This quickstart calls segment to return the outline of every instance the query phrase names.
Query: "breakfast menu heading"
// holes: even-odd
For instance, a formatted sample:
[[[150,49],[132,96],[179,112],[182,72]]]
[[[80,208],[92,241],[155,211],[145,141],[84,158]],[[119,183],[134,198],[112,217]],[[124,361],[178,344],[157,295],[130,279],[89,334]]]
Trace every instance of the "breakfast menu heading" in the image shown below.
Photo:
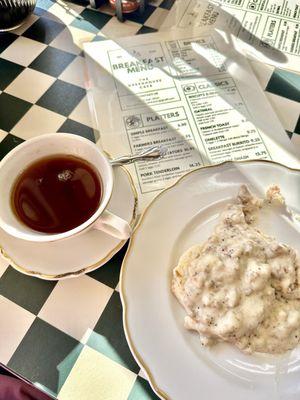
[[[159,192],[187,172],[199,166],[209,165],[229,160],[274,159],[295,165],[298,161],[293,156],[289,141],[275,114],[266,99],[246,61],[234,50],[217,41],[214,33],[200,31],[176,30],[123,39],[117,42],[107,41],[86,44],[85,49],[88,68],[90,89],[89,94],[92,99],[95,120],[99,127],[102,147],[113,156],[140,152],[152,146],[164,146],[167,150],[166,156],[161,160],[149,162],[141,162],[129,167],[139,192],[141,209]]]

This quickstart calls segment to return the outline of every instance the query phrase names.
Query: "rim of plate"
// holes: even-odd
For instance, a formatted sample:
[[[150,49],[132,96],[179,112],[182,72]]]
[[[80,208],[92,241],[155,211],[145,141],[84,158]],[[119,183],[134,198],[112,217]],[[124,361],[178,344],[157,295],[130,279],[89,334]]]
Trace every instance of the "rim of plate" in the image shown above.
[[[140,353],[136,348],[131,337],[131,336],[127,319],[127,309],[128,305],[124,288],[124,273],[126,266],[127,259],[132,249],[135,238],[142,226],[143,221],[151,209],[153,204],[166,192],[171,190],[187,177],[201,170],[211,168],[218,167],[229,164],[236,165],[254,163],[271,164],[293,172],[300,172],[300,168],[295,168],[270,160],[257,160],[235,161],[225,161],[221,163],[200,167],[188,172],[179,178],[171,185],[163,190],[150,202],[141,215],[132,235],[130,239],[129,245],[122,263],[120,275],[120,292],[123,311],[123,321],[124,329],[127,341],[130,348],[139,365],[145,370],[152,388],[163,400],[171,400],[170,396],[162,390],[161,390],[153,377],[150,367],[146,363]]]
[[[0,253],[5,260],[8,261],[11,266],[20,272],[24,274],[46,280],[61,280],[63,279],[77,277],[83,274],[90,272],[104,264],[108,261],[123,247],[127,240],[122,240],[104,257],[100,260],[93,264],[76,271],[68,272],[65,273],[52,275],[53,274],[46,274],[36,271],[31,270],[17,264],[10,255],[6,253],[1,244],[0,245]],[[137,219],[137,213],[138,197],[136,189],[132,177],[130,173],[124,166],[119,167],[126,173],[133,195],[134,199],[134,203],[132,216],[129,224],[133,229]]]

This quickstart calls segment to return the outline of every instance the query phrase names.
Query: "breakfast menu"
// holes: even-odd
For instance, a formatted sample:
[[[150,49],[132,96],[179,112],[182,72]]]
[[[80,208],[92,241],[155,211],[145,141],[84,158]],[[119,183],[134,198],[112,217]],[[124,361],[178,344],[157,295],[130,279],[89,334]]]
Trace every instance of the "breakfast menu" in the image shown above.
[[[200,0],[177,0],[164,23],[164,28],[169,28],[175,25],[182,28],[194,26],[206,26],[222,28],[234,43],[237,48],[245,53],[253,59],[258,60],[280,67],[297,71],[300,71],[300,0],[218,0],[212,1]]]
[[[297,155],[293,153],[289,140],[261,89],[246,60],[233,49],[229,49],[217,41],[212,32],[179,29],[168,32],[163,32],[122,39],[116,42],[110,40],[85,44],[85,49],[89,80],[88,96],[95,124],[99,128],[102,147],[113,157],[141,152],[153,146],[162,146],[167,150],[166,157],[156,161],[134,163],[129,168],[138,189],[141,209],[158,193],[181,176],[197,167],[219,163],[227,160],[274,159],[295,166],[298,162]]]

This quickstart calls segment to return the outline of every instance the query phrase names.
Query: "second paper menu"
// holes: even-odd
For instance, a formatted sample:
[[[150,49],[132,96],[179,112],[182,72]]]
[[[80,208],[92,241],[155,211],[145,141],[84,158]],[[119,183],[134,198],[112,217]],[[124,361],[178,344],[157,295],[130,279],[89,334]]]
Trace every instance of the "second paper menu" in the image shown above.
[[[300,0],[181,0],[177,0],[171,10],[163,24],[162,28],[170,30],[174,25],[183,28],[204,26],[223,30],[238,50],[254,60],[261,61],[281,68],[299,71],[300,65]]]
[[[137,153],[153,146],[164,146],[168,152],[163,159],[153,162],[141,162],[129,167],[139,192],[141,210],[159,192],[185,173],[197,167],[230,160],[237,161],[255,159],[274,159],[295,166],[298,162],[288,138],[244,58],[234,51],[230,52],[216,41],[213,32],[173,30],[174,31],[143,35],[121,40],[117,43],[111,40],[85,44],[90,85],[89,92],[95,120],[99,128],[102,147],[114,156],[131,153]]]

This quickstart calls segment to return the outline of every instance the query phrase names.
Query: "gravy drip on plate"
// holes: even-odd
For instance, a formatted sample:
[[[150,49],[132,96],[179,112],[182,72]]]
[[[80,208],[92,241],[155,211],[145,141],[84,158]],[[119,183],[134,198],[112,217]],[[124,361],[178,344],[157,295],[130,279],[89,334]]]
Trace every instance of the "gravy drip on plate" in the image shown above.
[[[211,345],[219,341],[231,342],[244,352],[282,353],[298,345],[300,338],[300,258],[294,249],[261,232],[252,225],[255,213],[263,206],[264,201],[253,196],[246,186],[242,186],[238,195],[236,203],[230,205],[225,209],[213,234],[203,244],[194,246],[183,254],[173,272],[172,291],[185,309],[187,314],[184,321],[185,328],[199,332],[202,345]],[[272,201],[269,190],[268,202]],[[278,195],[277,187],[273,192]],[[280,200],[277,195],[276,201]]]

